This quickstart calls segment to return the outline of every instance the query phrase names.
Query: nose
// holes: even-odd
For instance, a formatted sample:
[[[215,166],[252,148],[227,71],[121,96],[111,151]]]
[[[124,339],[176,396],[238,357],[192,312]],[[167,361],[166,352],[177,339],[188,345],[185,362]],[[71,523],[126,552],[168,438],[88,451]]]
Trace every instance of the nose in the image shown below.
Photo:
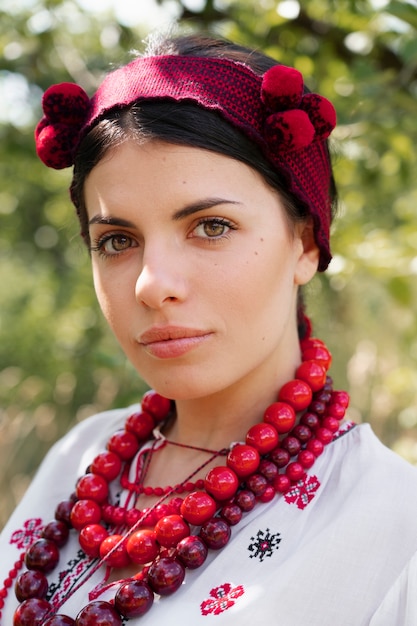
[[[182,301],[186,298],[187,292],[186,280],[183,256],[179,250],[173,251],[169,251],[166,247],[151,251],[145,251],[140,272],[136,280],[135,291],[136,300],[147,307],[153,309],[159,309],[167,303],[178,302]]]

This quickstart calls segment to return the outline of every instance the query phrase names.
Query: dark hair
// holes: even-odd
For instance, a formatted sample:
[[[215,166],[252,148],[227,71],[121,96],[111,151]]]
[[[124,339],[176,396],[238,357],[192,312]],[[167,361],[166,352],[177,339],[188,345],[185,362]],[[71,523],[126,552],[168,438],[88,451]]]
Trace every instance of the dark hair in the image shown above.
[[[142,142],[152,139],[158,139],[169,143],[186,145],[213,151],[245,163],[260,173],[271,187],[279,192],[290,224],[303,219],[308,215],[305,208],[293,194],[289,193],[284,178],[269,162],[255,143],[230,124],[215,111],[207,110],[192,102],[178,102],[166,100],[137,101],[125,108],[114,108],[90,130],[82,140],[75,156],[71,195],[80,219],[82,235],[89,246],[89,236],[84,194],[85,178],[110,149],[133,137]],[[225,40],[199,35],[188,35],[176,37],[152,40],[144,56],[173,55],[225,58],[244,63],[261,75],[278,62],[261,53]],[[336,207],[337,196],[333,176],[331,176],[332,213]],[[299,316],[303,309],[301,300],[299,306]]]

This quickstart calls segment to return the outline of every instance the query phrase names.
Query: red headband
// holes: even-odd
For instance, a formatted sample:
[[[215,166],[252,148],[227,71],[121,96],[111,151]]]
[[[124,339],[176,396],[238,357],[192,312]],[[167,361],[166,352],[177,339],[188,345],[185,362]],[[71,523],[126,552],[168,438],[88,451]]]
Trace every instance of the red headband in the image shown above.
[[[44,116],[35,130],[37,154],[48,167],[61,169],[72,165],[80,140],[109,110],[126,107],[137,101],[155,99],[185,100],[194,102],[206,109],[216,111],[258,145],[277,171],[284,175],[290,191],[300,200],[314,220],[315,238],[320,250],[319,270],[325,270],[331,258],[329,243],[331,204],[329,192],[330,182],[330,164],[326,141],[336,122],[335,110],[330,102],[317,94],[303,94],[303,76],[295,69],[281,65],[274,66],[262,76],[257,75],[247,66],[227,59],[170,55],[139,58],[108,75],[91,100],[83,89],[75,84],[65,83],[52,86],[45,93],[43,99]]]

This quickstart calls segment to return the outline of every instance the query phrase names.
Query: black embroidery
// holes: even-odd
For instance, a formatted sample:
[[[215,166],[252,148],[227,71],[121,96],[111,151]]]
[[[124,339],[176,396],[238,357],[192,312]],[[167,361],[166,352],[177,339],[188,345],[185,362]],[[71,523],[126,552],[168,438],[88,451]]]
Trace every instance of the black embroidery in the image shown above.
[[[248,550],[253,554],[249,554],[250,558],[258,558],[262,562],[265,557],[271,557],[274,551],[278,550],[281,540],[280,533],[271,534],[268,527],[265,531],[259,530],[256,535],[251,537],[251,542],[248,547]]]

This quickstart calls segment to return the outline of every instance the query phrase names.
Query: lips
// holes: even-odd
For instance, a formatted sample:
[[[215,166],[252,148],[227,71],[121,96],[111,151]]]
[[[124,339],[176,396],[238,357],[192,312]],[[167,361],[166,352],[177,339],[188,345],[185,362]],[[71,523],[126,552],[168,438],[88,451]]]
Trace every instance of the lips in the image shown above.
[[[212,333],[204,330],[172,326],[167,326],[163,327],[152,327],[140,335],[139,342],[150,355],[159,358],[173,358],[184,355],[191,350],[197,347],[211,337]]]

